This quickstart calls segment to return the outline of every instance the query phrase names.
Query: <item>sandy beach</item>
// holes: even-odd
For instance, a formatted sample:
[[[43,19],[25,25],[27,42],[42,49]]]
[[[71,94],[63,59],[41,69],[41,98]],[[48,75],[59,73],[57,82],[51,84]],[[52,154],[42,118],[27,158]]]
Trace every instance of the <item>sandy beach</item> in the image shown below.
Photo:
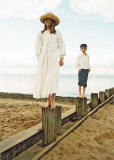
[[[106,104],[105,106],[100,109],[93,115],[86,120],[80,127],[75,130],[69,135],[63,139],[60,143],[41,159],[46,160],[83,160],[114,160],[114,105],[112,104]],[[41,122],[41,107],[45,106],[46,100],[47,99],[38,100],[34,99],[30,96],[28,95],[10,94],[0,94],[0,126],[1,130],[0,141],[4,140],[4,139],[21,131],[31,127]],[[56,100],[56,104],[62,106],[62,112],[64,112],[69,109],[75,106],[75,98],[67,97],[57,97]]]
[[[114,105],[108,104],[107,104],[96,113],[87,119],[79,128],[75,130],[68,136],[64,139],[52,150],[46,155],[41,159],[44,160],[114,160]]]
[[[41,122],[41,107],[43,107],[46,103],[46,99],[38,100],[33,99],[32,96],[27,95],[13,94],[0,94],[0,133],[0,141],[21,131],[31,127]],[[56,100],[56,104],[62,106],[62,112],[63,112],[75,106],[75,98],[67,97],[57,97]]]

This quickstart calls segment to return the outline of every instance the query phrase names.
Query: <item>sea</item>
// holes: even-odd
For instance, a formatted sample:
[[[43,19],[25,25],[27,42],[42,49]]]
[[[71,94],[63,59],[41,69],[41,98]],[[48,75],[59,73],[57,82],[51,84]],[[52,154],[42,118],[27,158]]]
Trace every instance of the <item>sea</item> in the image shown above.
[[[35,80],[35,75],[33,74],[0,74],[0,92],[14,93],[31,94],[32,94],[34,90]],[[86,90],[86,95],[89,99],[91,94],[92,93],[94,92],[97,93],[100,91],[104,91],[106,89],[114,87],[114,75],[89,75],[88,80],[88,86]],[[78,79],[77,75],[60,75],[59,85],[58,89],[57,96],[70,97],[76,97],[78,94],[78,87],[77,82],[78,84]]]

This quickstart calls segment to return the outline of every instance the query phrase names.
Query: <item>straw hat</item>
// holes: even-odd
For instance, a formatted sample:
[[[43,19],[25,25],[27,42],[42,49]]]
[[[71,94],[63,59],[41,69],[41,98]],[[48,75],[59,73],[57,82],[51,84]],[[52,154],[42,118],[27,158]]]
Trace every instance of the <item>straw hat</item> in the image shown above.
[[[47,18],[54,20],[57,26],[60,22],[59,18],[52,13],[50,12],[49,12],[45,14],[40,17],[40,21],[43,23],[45,23],[45,19],[49,19]]]

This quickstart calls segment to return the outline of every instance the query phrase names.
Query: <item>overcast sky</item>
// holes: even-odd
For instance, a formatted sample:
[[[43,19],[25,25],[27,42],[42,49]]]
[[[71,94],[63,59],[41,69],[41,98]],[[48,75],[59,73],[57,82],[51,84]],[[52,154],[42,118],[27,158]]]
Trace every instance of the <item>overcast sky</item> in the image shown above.
[[[92,69],[91,74],[114,74],[114,0],[26,0],[0,0],[0,73],[13,73],[34,74],[36,70],[36,66],[37,62],[35,55],[35,39],[37,34],[43,28],[43,24],[39,21],[39,17],[43,14],[47,12],[54,12],[60,18],[61,22],[57,28],[61,31],[63,36],[66,48],[67,55],[65,58],[65,66],[61,69],[61,73],[66,74],[75,74],[76,71],[75,66],[75,61],[78,54],[81,54],[79,47],[81,43],[88,43],[88,52],[86,52],[90,55],[91,67]]]

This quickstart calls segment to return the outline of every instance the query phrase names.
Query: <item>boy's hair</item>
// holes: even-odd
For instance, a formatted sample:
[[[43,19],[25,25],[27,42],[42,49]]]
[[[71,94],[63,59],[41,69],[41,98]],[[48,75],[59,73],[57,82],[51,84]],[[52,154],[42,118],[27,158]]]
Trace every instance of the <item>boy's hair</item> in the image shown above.
[[[87,44],[82,44],[81,43],[80,48],[84,48],[82,47],[87,48]]]

